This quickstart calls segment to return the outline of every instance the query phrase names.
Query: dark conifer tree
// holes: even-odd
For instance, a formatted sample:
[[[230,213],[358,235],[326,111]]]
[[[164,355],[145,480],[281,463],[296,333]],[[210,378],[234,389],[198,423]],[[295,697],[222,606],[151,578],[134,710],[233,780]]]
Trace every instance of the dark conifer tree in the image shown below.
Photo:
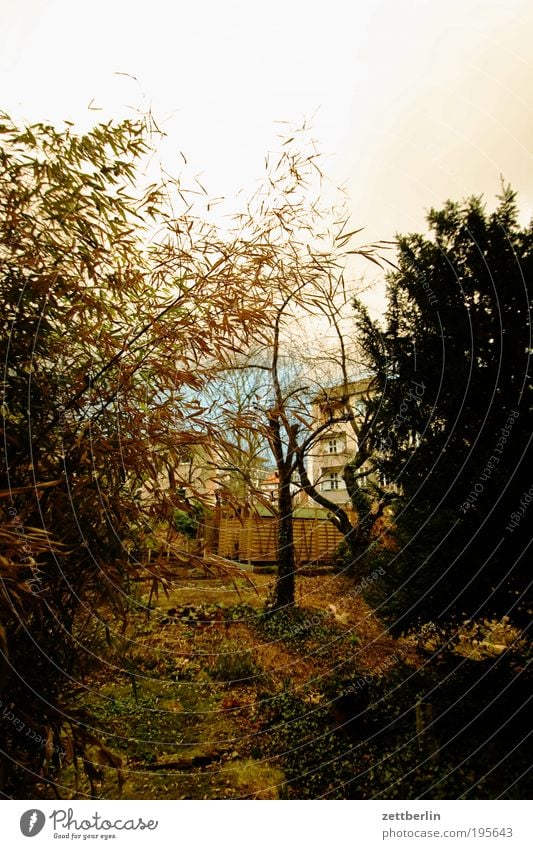
[[[361,303],[355,305],[368,365],[378,376],[371,431],[382,447],[379,463],[382,475],[399,487],[402,496],[395,509],[401,547],[387,568],[385,607],[401,629],[416,621],[456,615],[512,612],[515,618],[527,617],[530,571],[527,567],[533,515],[533,477],[531,469],[532,393],[531,368],[531,282],[533,263],[533,229],[520,227],[514,193],[506,187],[493,214],[488,214],[479,198],[472,197],[462,204],[447,202],[442,210],[428,213],[429,236],[415,234],[399,237],[398,268],[388,276],[388,306],[383,326],[371,320]]]

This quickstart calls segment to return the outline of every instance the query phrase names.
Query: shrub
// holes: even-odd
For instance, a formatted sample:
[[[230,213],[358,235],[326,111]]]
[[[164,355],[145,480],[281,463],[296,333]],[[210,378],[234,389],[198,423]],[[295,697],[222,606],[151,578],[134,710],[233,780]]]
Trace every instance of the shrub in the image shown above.
[[[252,653],[249,649],[243,649],[242,644],[236,641],[227,640],[222,642],[214,664],[211,669],[210,673],[213,679],[233,685],[244,684],[250,683],[252,679],[260,673]]]

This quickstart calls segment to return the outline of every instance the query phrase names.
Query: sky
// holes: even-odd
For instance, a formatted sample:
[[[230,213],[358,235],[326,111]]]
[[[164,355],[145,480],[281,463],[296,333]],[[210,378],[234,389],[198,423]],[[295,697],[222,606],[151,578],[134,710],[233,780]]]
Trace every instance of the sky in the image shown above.
[[[83,130],[98,121],[127,116],[150,109],[167,134],[162,153],[166,166],[176,174],[183,163],[182,152],[211,195],[232,198],[240,190],[249,195],[263,173],[264,154],[280,145],[277,136],[306,119],[325,158],[326,171],[332,181],[347,190],[354,226],[365,228],[360,240],[369,242],[424,228],[426,211],[450,198],[459,200],[473,193],[483,194],[491,207],[503,179],[517,189],[524,224],[533,212],[533,64],[530,47],[533,37],[533,4],[528,0],[333,0],[269,0],[268,4],[251,0],[154,0],[150,2],[95,0],[89,4],[73,0],[1,0],[0,109],[21,120],[59,123],[68,118]]]

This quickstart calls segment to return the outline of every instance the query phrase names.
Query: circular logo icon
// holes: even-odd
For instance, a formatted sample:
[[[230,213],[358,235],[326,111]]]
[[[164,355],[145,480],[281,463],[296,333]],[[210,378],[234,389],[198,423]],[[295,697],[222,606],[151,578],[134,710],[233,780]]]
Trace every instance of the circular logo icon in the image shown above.
[[[27,837],[33,837],[40,833],[44,826],[46,821],[45,813],[37,809],[30,809],[22,814],[20,821],[20,829],[23,835]]]

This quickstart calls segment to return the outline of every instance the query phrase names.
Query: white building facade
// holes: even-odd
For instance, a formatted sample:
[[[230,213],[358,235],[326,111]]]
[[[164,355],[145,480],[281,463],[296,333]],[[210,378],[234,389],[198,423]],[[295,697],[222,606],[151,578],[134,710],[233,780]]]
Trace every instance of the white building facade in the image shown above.
[[[342,475],[345,466],[354,456],[357,450],[357,436],[351,420],[352,412],[356,423],[362,423],[369,396],[370,378],[364,378],[350,383],[347,387],[333,387],[317,396],[313,405],[314,428],[317,428],[331,421],[331,425],[321,432],[308,455],[307,465],[309,478],[316,488],[327,498],[334,503],[343,506],[350,506],[350,501]]]

